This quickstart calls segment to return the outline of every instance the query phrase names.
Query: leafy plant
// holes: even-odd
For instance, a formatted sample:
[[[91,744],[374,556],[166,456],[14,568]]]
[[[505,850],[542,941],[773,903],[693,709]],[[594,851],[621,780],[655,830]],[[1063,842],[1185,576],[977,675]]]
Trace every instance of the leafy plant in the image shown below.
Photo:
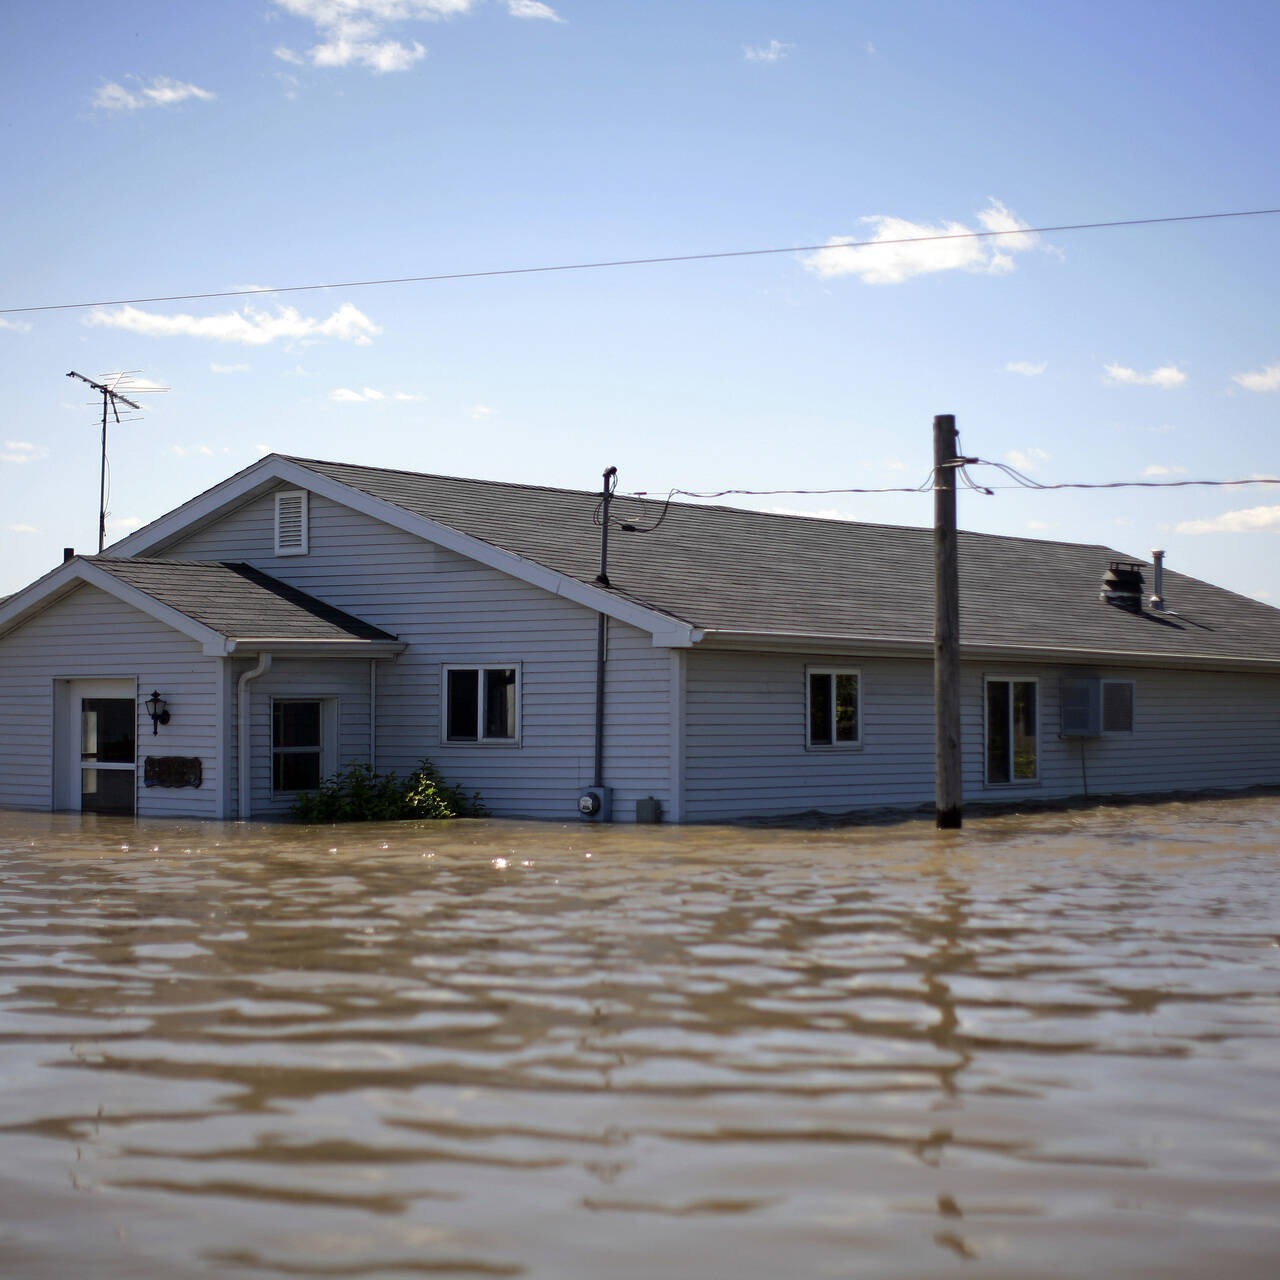
[[[487,811],[478,793],[469,793],[444,781],[429,760],[424,760],[403,780],[395,773],[378,774],[367,763],[355,762],[322,782],[318,790],[300,794],[293,803],[291,813],[294,819],[308,823],[327,823],[485,816]]]

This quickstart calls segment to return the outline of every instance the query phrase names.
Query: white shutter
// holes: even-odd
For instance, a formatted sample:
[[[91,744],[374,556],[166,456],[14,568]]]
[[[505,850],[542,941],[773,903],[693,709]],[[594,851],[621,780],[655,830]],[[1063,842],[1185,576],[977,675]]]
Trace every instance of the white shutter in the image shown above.
[[[279,556],[307,554],[308,550],[308,517],[307,492],[303,490],[277,492],[275,502],[275,554]]]

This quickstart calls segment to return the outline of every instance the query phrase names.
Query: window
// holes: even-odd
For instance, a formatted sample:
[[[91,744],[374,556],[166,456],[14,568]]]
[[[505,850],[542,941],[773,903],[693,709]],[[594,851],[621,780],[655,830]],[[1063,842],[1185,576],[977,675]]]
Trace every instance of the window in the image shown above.
[[[1101,720],[1103,733],[1132,733],[1134,726],[1134,713],[1135,691],[1134,682],[1130,680],[1105,680],[1101,681],[1102,705]]]
[[[309,546],[308,511],[308,493],[304,490],[279,491],[275,496],[275,554],[279,556],[307,554]]]
[[[449,742],[516,742],[519,730],[519,666],[445,667],[445,698],[444,739]]]
[[[1132,733],[1134,725],[1135,687],[1133,680],[1103,679],[1096,676],[1071,676],[1062,678],[1060,692],[1060,732],[1063,737],[1095,737],[1101,734]]]
[[[272,788],[275,793],[312,790],[318,787],[324,774],[325,703],[320,700],[275,700],[272,705]]]
[[[860,679],[858,670],[822,670],[808,669],[807,674],[807,746],[812,747],[846,747],[860,745]]]
[[[1033,679],[993,678],[986,679],[986,780],[988,784],[1002,784],[1032,782],[1038,778],[1037,747],[1037,682]]]

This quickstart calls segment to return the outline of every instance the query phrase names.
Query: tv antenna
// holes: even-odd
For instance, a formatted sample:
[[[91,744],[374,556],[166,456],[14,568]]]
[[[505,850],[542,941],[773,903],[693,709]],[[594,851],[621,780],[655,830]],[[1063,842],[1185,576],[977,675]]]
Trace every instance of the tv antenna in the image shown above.
[[[72,370],[66,376],[82,381],[102,395],[101,433],[101,458],[98,551],[100,555],[105,545],[107,481],[107,430],[109,409],[117,424],[139,420],[135,417],[120,417],[119,404],[124,405],[140,414],[142,409],[135,401],[126,397],[122,392],[127,391],[134,395],[151,392],[168,391],[167,387],[134,380],[139,370],[102,374],[102,381],[96,381]]]

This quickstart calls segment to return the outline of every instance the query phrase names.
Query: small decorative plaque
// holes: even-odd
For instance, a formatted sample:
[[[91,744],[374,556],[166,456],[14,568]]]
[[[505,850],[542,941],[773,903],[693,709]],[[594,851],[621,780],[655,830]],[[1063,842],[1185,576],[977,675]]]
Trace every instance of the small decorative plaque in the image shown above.
[[[202,762],[200,757],[163,757],[147,756],[144,761],[144,786],[149,787],[176,788],[189,787],[200,788],[203,778]]]

